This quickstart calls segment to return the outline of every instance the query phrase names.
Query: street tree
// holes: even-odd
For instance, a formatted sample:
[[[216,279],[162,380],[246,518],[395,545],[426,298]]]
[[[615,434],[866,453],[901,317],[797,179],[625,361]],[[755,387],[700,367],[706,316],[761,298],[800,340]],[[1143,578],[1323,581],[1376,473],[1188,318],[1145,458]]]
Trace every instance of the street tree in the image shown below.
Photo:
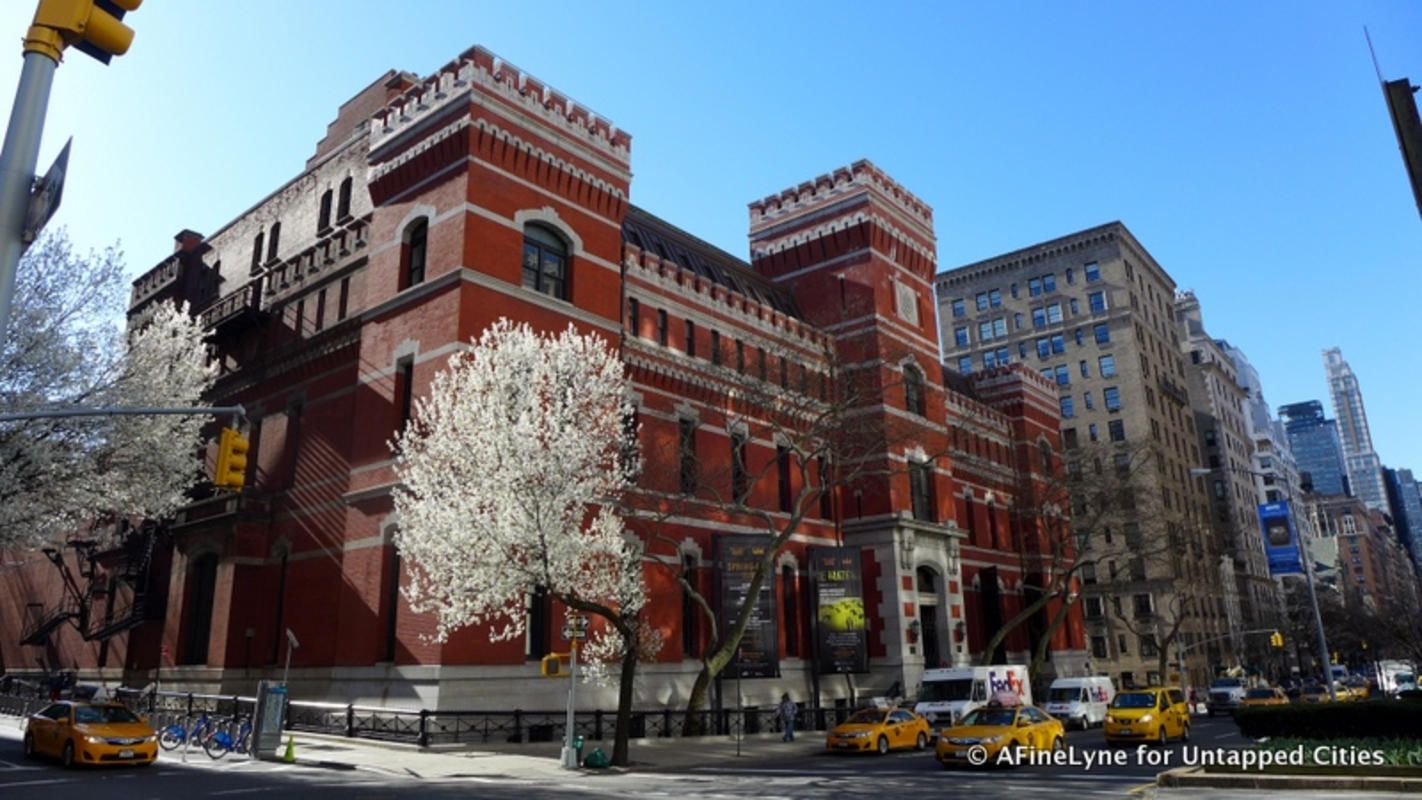
[[[200,326],[185,307],[159,303],[125,329],[122,322],[127,290],[121,253],[114,246],[102,252],[76,253],[62,228],[45,234],[28,249],[19,266],[8,337],[0,353],[0,413],[125,406],[196,407],[216,377],[216,366],[209,364]],[[38,547],[82,530],[101,518],[162,518],[180,505],[202,466],[201,432],[210,417],[174,415],[35,419],[0,423],[0,546]]]
[[[616,508],[622,494],[633,484],[638,466],[636,450],[627,446],[631,397],[619,358],[600,338],[569,329],[556,336],[536,334],[530,327],[501,320],[488,329],[435,376],[428,394],[418,399],[410,425],[392,442],[399,480],[393,496],[399,523],[393,541],[410,562],[410,577],[403,591],[413,610],[435,614],[437,641],[466,626],[487,626],[494,642],[523,636],[529,597],[541,594],[604,622],[616,644],[593,641],[587,651],[620,659],[620,683],[613,762],[627,764],[634,682],[638,660],[647,656],[647,638],[639,614],[646,601],[641,543],[628,533]]]

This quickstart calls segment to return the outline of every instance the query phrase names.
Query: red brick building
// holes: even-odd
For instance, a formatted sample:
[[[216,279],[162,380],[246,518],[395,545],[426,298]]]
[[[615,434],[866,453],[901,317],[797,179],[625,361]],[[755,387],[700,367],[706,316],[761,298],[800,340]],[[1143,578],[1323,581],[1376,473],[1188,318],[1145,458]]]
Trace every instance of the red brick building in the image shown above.
[[[629,203],[631,136],[536,79],[476,46],[428,78],[389,72],[342,106],[304,172],[208,237],[183,230],[174,253],[135,282],[130,314],[183,298],[199,309],[223,369],[213,400],[247,408],[252,446],[247,491],[236,497],[201,488],[172,521],[128,535],[129,548],[87,558],[30,555],[0,579],[0,665],[12,671],[79,667],[131,685],[149,683],[161,660],[164,685],[244,692],[286,658],[285,628],[301,639],[292,657],[293,694],[405,706],[498,708],[555,705],[536,658],[557,648],[562,613],[533,597],[526,640],[491,644],[481,629],[431,643],[432,619],[411,612],[398,593],[404,566],[391,543],[394,474],[388,442],[444,360],[499,317],[599,333],[620,350],[637,393],[645,468],[639,501],[667,513],[637,527],[648,537],[649,616],[667,644],[639,681],[639,706],[682,703],[709,642],[665,563],[688,558],[698,585],[715,594],[718,537],[766,530],[726,501],[732,493],[777,521],[805,479],[819,480],[829,464],[792,465],[767,403],[828,401],[853,385],[855,431],[879,444],[859,453],[852,483],[815,502],[777,562],[774,584],[778,677],[744,682],[750,701],[810,695],[815,673],[810,548],[843,545],[859,552],[868,629],[869,673],[854,678],[860,687],[915,689],[924,667],[974,662],[993,631],[1018,611],[1045,521],[1023,515],[1013,498],[1059,469],[1057,392],[1049,380],[1015,365],[962,378],[941,366],[932,290],[937,255],[930,208],[864,160],[750,204],[750,262],[727,253]],[[1079,673],[1085,661],[1081,620],[1076,611],[1052,642],[1057,672]],[[1002,657],[1025,660],[1035,622],[1009,634]],[[845,680],[818,687],[827,699],[847,692]],[[587,706],[612,707],[614,698],[587,692]],[[73,583],[67,594],[55,561],[66,563]]]

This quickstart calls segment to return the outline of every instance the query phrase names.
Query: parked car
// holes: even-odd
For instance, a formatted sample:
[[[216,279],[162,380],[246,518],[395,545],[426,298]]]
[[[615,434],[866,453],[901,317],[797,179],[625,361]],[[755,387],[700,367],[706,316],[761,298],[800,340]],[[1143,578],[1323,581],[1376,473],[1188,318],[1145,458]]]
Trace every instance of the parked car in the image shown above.
[[[113,764],[151,764],[158,757],[157,735],[153,728],[122,705],[117,704],[62,701],[53,703],[29,717],[23,740],[23,749],[27,757],[50,756],[59,758],[63,766]]]
[[[956,725],[940,730],[934,754],[942,765],[951,766],[968,762],[969,752],[974,747],[985,748],[988,764],[992,764],[1004,748],[1015,747],[1042,750],[1061,750],[1064,746],[1065,729],[1062,722],[1041,709],[1030,705],[1014,706],[993,703],[970,712]]]
[[[1119,692],[1108,709],[1104,732],[1108,744],[1136,741],[1153,741],[1163,745],[1172,737],[1188,742],[1190,733],[1189,709],[1182,691],[1175,687],[1152,687],[1144,689]]]
[[[853,714],[843,723],[831,729],[826,736],[826,749],[834,751],[863,752],[867,751],[885,754],[894,749],[909,747],[922,750],[927,747],[930,735],[930,725],[925,718],[910,710],[895,707],[864,709]]]
[[[1241,704],[1241,708],[1246,708],[1276,705],[1288,705],[1290,700],[1283,690],[1277,687],[1261,687],[1248,690]]]

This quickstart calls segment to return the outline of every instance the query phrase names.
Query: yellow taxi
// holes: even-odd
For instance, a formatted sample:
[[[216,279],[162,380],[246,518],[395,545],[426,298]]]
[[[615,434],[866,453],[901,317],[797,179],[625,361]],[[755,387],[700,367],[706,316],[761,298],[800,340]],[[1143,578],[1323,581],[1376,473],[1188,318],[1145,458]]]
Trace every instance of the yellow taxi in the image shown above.
[[[1332,699],[1327,688],[1319,684],[1308,684],[1301,689],[1299,697],[1299,702],[1306,703],[1318,703],[1331,702]],[[1341,690],[1338,694],[1340,700],[1344,698]]]
[[[1366,679],[1354,677],[1347,680],[1339,690],[1340,697],[1345,690],[1351,700],[1364,700],[1369,698],[1371,693],[1369,685]]]
[[[930,737],[930,726],[926,719],[912,711],[893,707],[865,709],[857,712],[828,732],[826,740],[826,749],[831,751],[858,752],[870,751],[885,754],[894,749],[909,747],[921,750],[926,748]]]
[[[1016,706],[993,703],[979,708],[965,715],[957,725],[940,730],[934,754],[944,767],[959,764],[993,764],[1003,749],[1013,747],[1041,750],[1061,750],[1064,746],[1064,724],[1036,706]],[[981,748],[974,757],[972,751],[976,748]]]
[[[1279,705],[1288,705],[1290,700],[1283,690],[1277,687],[1259,687],[1248,690],[1240,704],[1242,708]]]
[[[1189,708],[1182,691],[1174,687],[1152,687],[1144,689],[1136,689],[1119,692],[1108,706],[1104,729],[1107,744],[1136,741],[1151,741],[1164,745],[1171,739],[1189,740],[1190,728]]]
[[[55,702],[29,717],[23,739],[24,754],[31,758],[45,755],[58,758],[65,767],[83,764],[150,764],[158,757],[157,735],[153,728],[122,705],[71,701]]]

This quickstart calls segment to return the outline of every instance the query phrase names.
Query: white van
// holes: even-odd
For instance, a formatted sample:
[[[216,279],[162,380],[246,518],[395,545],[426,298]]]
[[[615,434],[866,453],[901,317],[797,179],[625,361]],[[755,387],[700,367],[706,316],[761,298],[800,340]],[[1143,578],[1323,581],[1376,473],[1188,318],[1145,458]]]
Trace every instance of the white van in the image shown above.
[[[1005,693],[1014,694],[1021,705],[1032,705],[1032,698],[1027,669],[1024,665],[995,665],[985,666],[933,669],[924,671],[922,684],[914,710],[934,724],[940,726],[956,724],[964,715]]]
[[[1060,678],[1054,680],[1049,689],[1045,710],[1054,717],[1062,721],[1067,728],[1076,727],[1084,729],[1104,723],[1107,707],[1116,693],[1110,678],[1103,676]]]

